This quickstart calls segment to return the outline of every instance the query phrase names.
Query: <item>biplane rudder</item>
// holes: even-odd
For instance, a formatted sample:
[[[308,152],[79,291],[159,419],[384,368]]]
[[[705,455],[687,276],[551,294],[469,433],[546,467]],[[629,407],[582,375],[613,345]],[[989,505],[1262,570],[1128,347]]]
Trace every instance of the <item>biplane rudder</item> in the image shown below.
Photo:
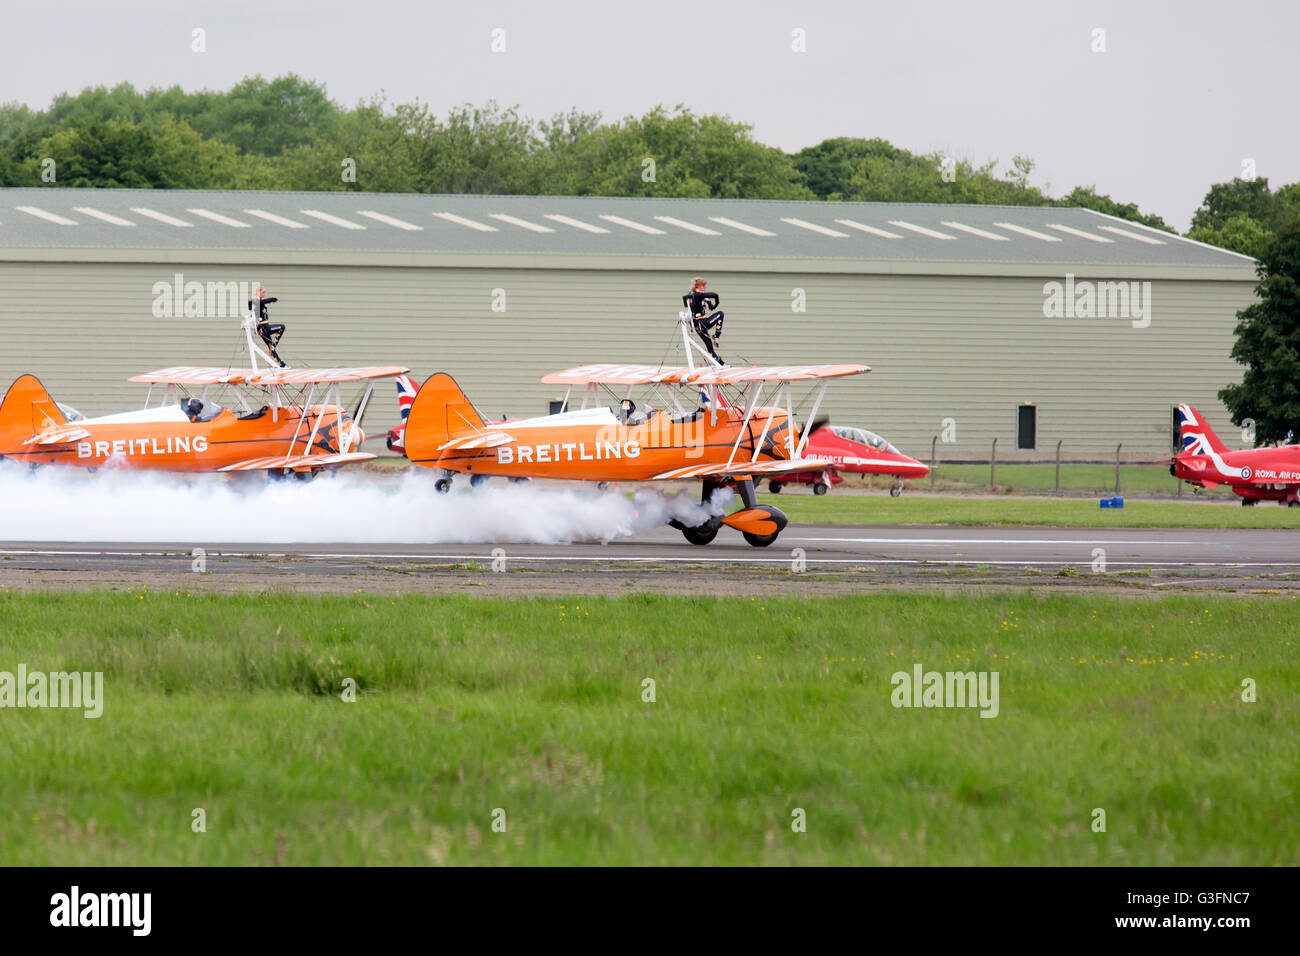
[[[0,447],[7,447],[30,438],[48,424],[59,425],[68,423],[66,417],[38,379],[29,373],[20,376],[12,383],[0,403]]]
[[[440,372],[432,375],[420,386],[407,418],[403,439],[407,458],[416,463],[434,463],[442,456],[441,447],[452,439],[477,433],[483,429],[484,421],[452,377],[446,373]]]

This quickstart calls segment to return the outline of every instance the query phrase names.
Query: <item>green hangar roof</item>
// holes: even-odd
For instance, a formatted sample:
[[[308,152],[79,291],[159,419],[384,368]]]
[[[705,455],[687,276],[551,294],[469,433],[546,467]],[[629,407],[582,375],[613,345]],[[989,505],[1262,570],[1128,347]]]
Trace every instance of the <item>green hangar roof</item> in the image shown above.
[[[261,192],[42,188],[0,189],[0,259],[125,260],[142,249],[179,262],[193,259],[186,252],[226,251],[240,261],[339,261],[417,264],[452,255],[467,265],[479,258],[526,257],[544,268],[552,257],[605,268],[654,268],[690,259],[709,267],[770,268],[777,263],[808,269],[818,262],[834,271],[917,271],[906,264],[965,265],[953,272],[990,271],[970,266],[1013,264],[1044,272],[1060,266],[1145,268],[1184,274],[1197,270],[1209,278],[1251,278],[1253,259],[1085,209],[1047,207],[582,197],[378,194],[354,192]]]

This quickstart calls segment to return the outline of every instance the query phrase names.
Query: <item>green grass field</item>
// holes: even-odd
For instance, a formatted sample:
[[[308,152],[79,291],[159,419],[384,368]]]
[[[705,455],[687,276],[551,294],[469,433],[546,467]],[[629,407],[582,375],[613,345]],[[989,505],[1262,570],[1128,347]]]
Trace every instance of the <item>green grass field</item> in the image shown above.
[[[1057,485],[1055,464],[1017,464],[999,463],[995,476],[997,490],[1011,492],[1053,492]],[[1115,468],[1113,464],[1087,464],[1063,463],[1060,472],[1060,488],[1063,493],[1108,495],[1115,494]],[[1167,496],[1174,497],[1178,483],[1163,466],[1122,465],[1120,469],[1120,493]],[[940,462],[935,473],[935,491],[989,491],[990,468],[988,464],[945,464]],[[1232,497],[1231,492],[1220,490],[1213,492],[1202,490],[1201,494],[1217,497]],[[918,488],[929,489],[929,477],[916,482]],[[882,477],[876,480],[878,486],[886,488],[890,480]],[[1184,496],[1190,496],[1192,489],[1188,486],[1183,489]]]
[[[759,496],[761,503],[779,507],[792,522],[833,524],[932,525],[1034,525],[1080,527],[1156,527],[1277,528],[1300,529],[1300,508],[1285,508],[1271,502],[1249,507],[1186,501],[1182,502],[1126,499],[1124,509],[1101,509],[1097,499],[1048,498],[1043,499],[917,495],[906,491],[900,498],[891,498],[883,491],[876,494],[838,494],[834,491],[819,497],[808,494],[768,494],[765,483]]]
[[[66,710],[0,709],[0,864],[1300,864],[1300,680],[1297,676],[1300,604],[1287,599],[1135,599],[1063,595],[950,596],[886,592],[847,598],[696,599],[655,596],[518,600],[441,597],[90,593],[0,593],[0,669],[103,671],[104,716]],[[902,709],[891,706],[891,675],[918,662],[929,670],[998,671],[999,715],[986,720],[970,709]],[[1244,678],[1257,681],[1258,702],[1241,701]],[[340,699],[350,677],[360,686],[355,703]],[[1095,807],[1106,811],[1106,832],[1092,831]],[[191,831],[195,808],[206,813],[206,832]],[[792,832],[794,810],[806,813],[806,833]],[[657,682],[654,703],[642,699],[646,678]],[[505,811],[505,833],[492,829],[496,809]]]

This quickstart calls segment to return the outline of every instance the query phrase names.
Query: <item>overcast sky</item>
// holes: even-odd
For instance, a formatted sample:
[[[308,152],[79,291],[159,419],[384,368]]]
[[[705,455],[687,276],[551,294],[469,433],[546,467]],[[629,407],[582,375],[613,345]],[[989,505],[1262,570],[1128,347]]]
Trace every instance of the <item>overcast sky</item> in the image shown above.
[[[496,100],[540,119],[574,107],[612,119],[678,103],[751,123],[757,139],[791,152],[835,136],[882,137],[918,153],[938,150],[979,163],[997,158],[1001,173],[1017,152],[1036,160],[1033,182],[1056,196],[1084,183],[1185,229],[1210,184],[1240,176],[1248,159],[1274,188],[1300,179],[1300,125],[1297,121],[1299,4],[1290,2],[946,2],[776,2],[772,0],[620,3],[522,0],[448,3],[408,0],[0,0],[0,99],[44,108],[55,94],[100,84],[225,89],[247,75],[296,73],[325,83],[332,98],[346,105],[381,91],[394,101],[422,100],[440,114],[458,103]],[[191,52],[193,29],[206,31],[206,53]],[[504,29],[505,53],[492,53],[493,29]],[[793,51],[793,31],[804,30],[806,52]],[[1092,52],[1101,29],[1106,52]]]

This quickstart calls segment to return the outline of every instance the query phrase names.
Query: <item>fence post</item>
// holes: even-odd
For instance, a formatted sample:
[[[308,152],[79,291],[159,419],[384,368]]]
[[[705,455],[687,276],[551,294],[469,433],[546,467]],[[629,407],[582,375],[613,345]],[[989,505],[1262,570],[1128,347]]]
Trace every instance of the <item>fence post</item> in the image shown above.
[[[996,452],[997,438],[995,437],[992,443],[990,477],[990,491],[994,490],[995,486],[996,458]]]
[[[930,489],[934,490],[937,465],[936,450],[937,446],[938,436],[933,436],[932,441],[932,450],[930,474]]]
[[[1061,457],[1061,451],[1063,440],[1058,440],[1056,448],[1055,475],[1055,491],[1059,496],[1060,490],[1060,479]]]
[[[1122,443],[1118,443],[1116,451],[1116,469],[1115,492],[1118,496],[1121,490],[1120,483],[1120,451],[1122,448]]]

